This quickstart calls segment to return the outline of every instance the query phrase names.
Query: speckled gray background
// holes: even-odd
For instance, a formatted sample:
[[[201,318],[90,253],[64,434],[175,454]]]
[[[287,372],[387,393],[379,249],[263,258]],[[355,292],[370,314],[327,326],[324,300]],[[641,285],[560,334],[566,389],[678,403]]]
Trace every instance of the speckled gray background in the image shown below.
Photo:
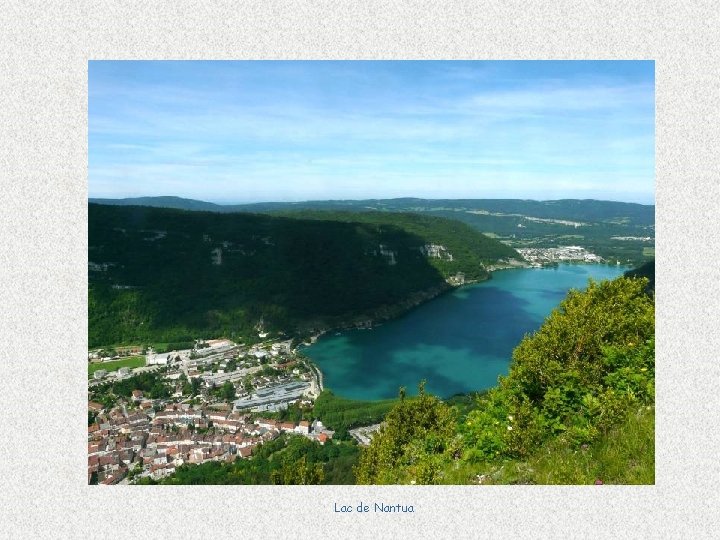
[[[242,538],[283,537],[380,538],[391,537],[676,538],[709,537],[718,524],[720,464],[717,424],[719,371],[717,286],[720,266],[714,256],[718,243],[718,71],[719,11],[715,2],[617,1],[367,2],[234,2],[11,2],[0,9],[0,203],[0,263],[2,343],[0,347],[2,432],[0,439],[0,538]],[[657,486],[636,487],[288,487],[88,487],[86,468],[87,210],[87,60],[92,59],[140,59],[157,59],[377,59],[426,58],[449,59],[656,59],[657,101],[657,343]],[[415,515],[334,515],[333,502],[355,504],[361,500],[415,505]]]

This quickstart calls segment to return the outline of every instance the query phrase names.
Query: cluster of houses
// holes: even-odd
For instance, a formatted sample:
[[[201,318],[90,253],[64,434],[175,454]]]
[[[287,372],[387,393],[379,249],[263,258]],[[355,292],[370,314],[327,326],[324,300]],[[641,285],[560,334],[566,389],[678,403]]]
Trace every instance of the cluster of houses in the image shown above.
[[[109,410],[104,409],[102,404],[90,401],[88,410],[96,415],[94,423],[88,427],[88,483],[113,484],[138,476],[158,479],[171,474],[182,464],[249,458],[257,446],[284,433],[308,437],[324,445],[334,434],[318,421],[293,423],[257,417],[286,408],[289,403],[310,404],[321,389],[315,374],[294,356],[290,341],[254,345],[247,348],[227,340],[197,341],[193,349],[160,353],[147,351],[146,366],[133,369],[121,368],[111,374],[98,369],[89,383],[90,388],[115,380],[125,379],[144,371],[160,371],[164,382],[171,387],[171,401],[147,399],[140,390],[132,391],[132,397]],[[234,385],[237,393],[235,403],[217,404],[210,392],[228,382]],[[201,380],[201,386],[197,398],[185,403],[177,402],[188,397],[180,379],[184,375],[189,380]],[[88,354],[91,360],[107,361],[99,350]],[[129,350],[122,353],[131,354],[139,351]],[[265,366],[274,370],[266,374]]]
[[[132,471],[133,475],[160,479],[173,473],[177,467],[186,463],[199,464],[209,461],[232,461],[251,457],[254,448],[285,433],[304,436],[324,444],[334,435],[320,421],[280,422],[272,419],[256,418],[228,410],[195,409],[187,404],[169,404],[162,410],[155,412],[152,402],[143,399],[141,391],[135,391],[132,396],[139,406],[129,412],[124,405],[104,412],[100,403],[89,402],[89,409],[98,413],[95,422],[88,427],[88,483],[115,484],[120,482]]]
[[[531,265],[540,265],[544,263],[556,262],[573,261],[589,263],[599,263],[604,262],[603,258],[586,250],[586,249],[580,246],[561,246],[557,247],[537,248],[518,248],[517,250],[525,260],[531,263]]]

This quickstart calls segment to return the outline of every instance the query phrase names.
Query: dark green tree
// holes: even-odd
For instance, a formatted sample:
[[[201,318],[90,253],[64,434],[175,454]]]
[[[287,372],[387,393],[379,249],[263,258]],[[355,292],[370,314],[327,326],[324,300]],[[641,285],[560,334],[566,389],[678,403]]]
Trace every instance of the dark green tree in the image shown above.
[[[306,455],[296,459],[284,459],[281,469],[271,472],[271,479],[274,484],[295,485],[312,485],[321,484],[324,478],[324,475],[322,463],[309,463]]]
[[[407,398],[401,393],[401,400],[387,415],[384,426],[375,436],[369,446],[361,452],[360,460],[355,472],[358,484],[391,484],[406,483],[431,484],[441,481],[438,475],[442,464],[453,449],[453,441],[455,434],[455,411],[436,397],[425,393],[423,381],[419,386],[419,394],[417,398]]]
[[[230,381],[226,381],[221,388],[220,392],[221,398],[226,401],[230,401],[234,400],[236,396],[236,392],[234,384]]]

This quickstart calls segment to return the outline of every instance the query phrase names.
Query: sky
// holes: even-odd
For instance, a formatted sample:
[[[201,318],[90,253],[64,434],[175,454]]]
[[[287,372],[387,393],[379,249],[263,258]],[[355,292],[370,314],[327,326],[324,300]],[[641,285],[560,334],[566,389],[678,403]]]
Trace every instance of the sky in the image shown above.
[[[88,67],[88,125],[89,196],[107,198],[171,195],[219,203],[412,197],[427,198],[512,198],[535,199],[587,198],[654,204],[654,61],[90,61]]]

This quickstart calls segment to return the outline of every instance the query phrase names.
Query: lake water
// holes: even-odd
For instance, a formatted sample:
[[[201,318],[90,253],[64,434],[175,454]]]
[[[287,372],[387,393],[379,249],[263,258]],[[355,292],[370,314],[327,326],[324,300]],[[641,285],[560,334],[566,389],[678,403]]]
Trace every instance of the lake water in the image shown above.
[[[628,268],[599,265],[565,265],[554,268],[505,270],[494,272],[491,280],[457,289],[422,305],[401,317],[369,330],[355,330],[326,335],[302,351],[319,366],[324,375],[324,385],[338,396],[357,399],[379,399],[397,396],[399,387],[405,386],[409,394],[415,394],[420,380],[425,379],[428,392],[447,398],[456,393],[485,389],[496,385],[498,376],[507,374],[512,351],[526,333],[535,331],[571,288],[584,289],[590,277],[596,280],[612,279],[621,275]]]

